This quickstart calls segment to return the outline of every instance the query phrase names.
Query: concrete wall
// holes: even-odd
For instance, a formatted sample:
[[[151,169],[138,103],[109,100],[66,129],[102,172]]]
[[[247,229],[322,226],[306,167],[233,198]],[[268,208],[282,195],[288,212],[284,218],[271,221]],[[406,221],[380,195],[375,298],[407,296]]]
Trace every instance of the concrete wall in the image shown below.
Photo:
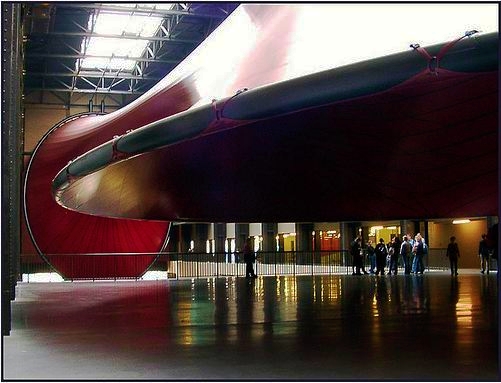
[[[478,245],[482,234],[487,232],[487,223],[485,219],[480,220],[474,220],[467,224],[452,224],[452,219],[449,222],[429,223],[429,244],[431,248],[446,248],[449,242],[450,236],[455,236],[460,250],[460,257],[458,265],[459,268],[480,268],[480,262],[478,256]]]

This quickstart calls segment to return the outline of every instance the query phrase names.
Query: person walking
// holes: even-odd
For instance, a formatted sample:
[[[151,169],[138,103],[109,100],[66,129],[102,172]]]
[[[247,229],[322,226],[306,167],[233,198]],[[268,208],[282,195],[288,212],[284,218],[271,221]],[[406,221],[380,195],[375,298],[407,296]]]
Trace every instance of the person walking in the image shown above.
[[[246,278],[255,278],[257,277],[254,271],[254,269],[253,265],[255,261],[255,257],[254,253],[251,248],[251,239],[249,238],[248,237],[244,245],[243,251],[244,257],[244,261],[246,264]]]
[[[451,235],[450,239],[450,243],[448,244],[446,256],[449,258],[451,270],[451,275],[456,276],[458,275],[458,259],[460,256],[458,245],[455,241],[456,241],[456,237]]]
[[[486,234],[482,234],[482,239],[479,243],[479,249],[478,251],[481,262],[481,273],[484,274],[486,270],[487,272],[488,274],[490,270],[489,260],[490,262],[490,250],[487,241],[487,236]]]

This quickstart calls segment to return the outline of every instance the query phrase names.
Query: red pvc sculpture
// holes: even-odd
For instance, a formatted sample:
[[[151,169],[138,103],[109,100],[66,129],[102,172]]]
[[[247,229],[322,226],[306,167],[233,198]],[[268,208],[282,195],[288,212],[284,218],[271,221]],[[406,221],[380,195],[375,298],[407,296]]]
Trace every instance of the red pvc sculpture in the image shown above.
[[[26,215],[35,244],[48,261],[67,278],[139,276],[152,261],[148,256],[99,257],[90,253],[155,253],[163,249],[170,221],[233,222],[298,222],[437,218],[497,215],[497,95],[497,35],[483,35],[411,50],[403,45],[401,52],[337,67],[328,64],[333,52],[311,51],[311,40],[303,38],[314,23],[309,6],[242,4],[197,50],[149,92],[119,111],[105,116],[83,116],[58,126],[44,138],[33,156],[26,182]],[[336,12],[335,6],[324,6],[317,12]],[[306,56],[300,52],[309,52],[312,63],[302,64]],[[79,259],[65,254],[82,254]]]

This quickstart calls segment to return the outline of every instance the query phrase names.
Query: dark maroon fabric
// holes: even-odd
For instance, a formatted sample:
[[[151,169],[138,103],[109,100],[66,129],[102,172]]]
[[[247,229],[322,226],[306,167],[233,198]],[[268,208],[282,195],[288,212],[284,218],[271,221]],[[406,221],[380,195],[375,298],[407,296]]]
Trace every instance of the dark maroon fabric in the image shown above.
[[[110,166],[84,179],[87,184],[95,178],[104,190],[122,179],[128,193],[101,194],[80,204],[80,209],[97,214],[145,219],[186,220],[217,222],[233,221],[244,222],[337,221],[395,219],[420,219],[496,215],[498,207],[497,147],[497,73],[455,73],[441,70],[438,77],[426,71],[385,92],[264,120],[244,123],[228,121],[198,137],[150,152]],[[80,190],[85,190],[82,181],[76,181],[67,192],[77,201]],[[137,207],[126,211],[120,208],[121,204],[109,204],[111,198]]]
[[[83,116],[63,123],[45,136],[35,151],[28,170],[25,190],[26,216],[32,238],[41,254],[63,277],[71,279],[101,277],[99,278],[137,277],[142,274],[154,259],[151,254],[133,257],[120,257],[119,253],[154,253],[161,250],[166,240],[170,222],[157,222],[117,219],[89,215],[63,208],[53,200],[51,192],[51,182],[57,173],[68,161],[117,135],[123,134],[129,129],[133,129],[182,110],[193,103],[190,87],[185,84],[183,86],[175,85],[161,91],[144,101],[106,116]],[[93,253],[111,253],[107,256],[95,257]],[[114,204],[119,202],[112,199],[107,203]]]

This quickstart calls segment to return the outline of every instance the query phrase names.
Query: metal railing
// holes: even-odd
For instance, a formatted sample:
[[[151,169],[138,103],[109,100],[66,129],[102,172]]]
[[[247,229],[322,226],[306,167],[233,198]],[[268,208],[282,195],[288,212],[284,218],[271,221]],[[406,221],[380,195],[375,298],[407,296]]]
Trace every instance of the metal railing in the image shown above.
[[[140,256],[152,257],[148,271],[162,273],[164,278],[176,279],[189,278],[224,277],[230,276],[239,277],[245,276],[245,264],[241,253],[176,253],[156,253],[82,254],[63,254],[47,256],[49,259],[55,257],[65,257],[69,263],[77,265],[85,256],[86,262],[90,263],[89,267],[93,270],[98,269],[97,260],[101,260],[105,257],[113,257],[114,263],[129,262]],[[352,274],[352,257],[347,250],[337,250],[335,251],[294,251],[266,252],[260,251],[256,253],[257,258],[254,267],[257,274],[264,276],[293,275],[315,275]],[[431,248],[423,260],[426,270],[447,270],[450,266],[445,254],[447,249]],[[39,262],[21,263],[21,274],[26,275],[43,272],[54,272],[51,268],[40,260]],[[106,279],[121,279],[125,277],[118,275],[107,276]],[[370,260],[365,256],[365,265],[367,272],[370,267]],[[86,279],[101,279],[96,272],[96,277]],[[403,270],[399,258],[399,270]],[[96,264],[92,266],[94,259]]]
[[[349,263],[349,257],[347,251],[296,252],[291,251],[282,252],[258,252],[254,266],[256,274],[265,276],[288,275],[314,275],[347,273]],[[189,278],[231,276],[245,276],[245,265],[242,253],[215,253],[211,254],[197,253],[180,254],[172,252],[169,256],[169,274],[174,275],[178,278]]]

